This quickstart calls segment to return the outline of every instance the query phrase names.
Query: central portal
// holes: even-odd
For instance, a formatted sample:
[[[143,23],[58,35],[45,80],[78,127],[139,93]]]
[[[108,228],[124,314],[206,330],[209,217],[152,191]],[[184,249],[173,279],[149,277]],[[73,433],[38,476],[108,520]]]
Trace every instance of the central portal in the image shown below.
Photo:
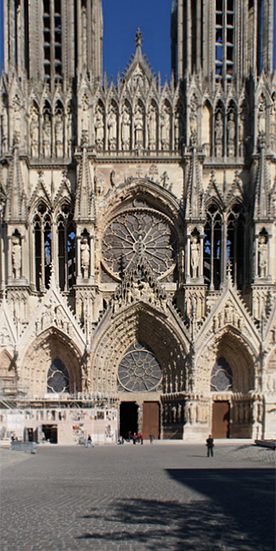
[[[137,435],[138,429],[138,405],[134,402],[122,402],[120,405],[120,435],[127,440],[130,431],[132,435],[135,432]]]

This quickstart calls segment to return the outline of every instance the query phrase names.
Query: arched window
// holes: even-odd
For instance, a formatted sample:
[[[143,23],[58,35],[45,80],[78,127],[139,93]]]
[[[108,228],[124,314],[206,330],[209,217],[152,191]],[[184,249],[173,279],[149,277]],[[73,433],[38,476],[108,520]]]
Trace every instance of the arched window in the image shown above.
[[[34,218],[34,240],[35,262],[35,275],[36,289],[41,291],[49,287],[50,277],[50,267],[52,259],[52,238],[51,219],[46,205],[42,200],[37,206]]]
[[[118,373],[118,391],[139,392],[152,391],[157,389],[160,385],[162,380],[162,370],[151,349],[142,343],[137,341],[127,351],[119,366]]]
[[[67,369],[63,363],[58,357],[52,363],[48,371],[47,378],[47,393],[69,393],[69,375]]]
[[[73,222],[69,204],[65,203],[61,207],[57,220],[58,234],[58,260],[59,286],[62,291],[71,289],[75,283],[76,249],[76,241],[75,226]]]
[[[232,389],[233,377],[232,370],[230,366],[224,357],[220,357],[217,361],[213,369],[211,377],[211,392],[220,392],[231,391]]]
[[[209,206],[207,213],[207,220],[204,232],[204,277],[205,281],[209,286],[211,290],[220,288],[221,280],[222,246],[222,215],[217,205],[213,204]]]
[[[245,214],[242,204],[236,203],[231,209],[228,215],[227,222],[227,253],[226,258],[227,262],[230,261],[232,269],[232,275],[233,283],[240,289],[244,286],[246,279],[245,267],[246,265],[246,255],[245,244],[246,240],[245,229]]]

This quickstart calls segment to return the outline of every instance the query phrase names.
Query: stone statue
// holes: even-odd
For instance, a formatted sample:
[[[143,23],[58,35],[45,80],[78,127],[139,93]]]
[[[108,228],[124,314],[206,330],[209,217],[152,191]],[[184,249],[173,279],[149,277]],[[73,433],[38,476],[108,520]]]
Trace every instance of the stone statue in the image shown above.
[[[63,156],[63,144],[64,140],[63,129],[63,118],[61,114],[62,113],[58,113],[56,117],[55,126],[55,136],[56,156],[58,158],[62,158]]]
[[[163,111],[161,119],[161,144],[162,150],[169,150],[170,146],[170,114],[169,107],[165,105],[163,109]]]
[[[156,148],[156,138],[157,122],[156,111],[154,107],[150,106],[148,117],[148,146],[150,150],[155,150]]]
[[[198,238],[195,236],[192,237],[191,250],[191,260],[192,274],[192,278],[195,279],[198,277],[199,264],[200,256],[200,246],[198,242]]]
[[[12,240],[12,261],[13,275],[15,279],[20,279],[21,275],[22,261],[22,251],[20,237],[14,237]]]
[[[144,128],[143,111],[142,107],[138,104],[135,111],[134,120],[135,141],[135,147],[138,148],[143,146],[144,138],[143,133],[144,135]]]
[[[34,109],[31,117],[30,128],[31,149],[31,154],[33,158],[38,158],[39,156],[39,129],[38,116],[35,109]]]
[[[109,111],[107,127],[108,125],[108,144],[109,150],[116,150],[117,144],[117,118],[116,114],[115,109],[112,105]]]
[[[127,107],[128,106],[124,106],[122,117],[122,131],[121,135],[122,143],[122,149],[125,150],[129,150],[130,148],[130,129],[131,123],[129,111]]]
[[[98,106],[96,115],[95,130],[95,137],[96,145],[99,150],[103,150],[104,144],[104,119],[103,114],[100,107]]]
[[[234,114],[232,111],[229,116],[229,118],[227,128],[227,136],[228,152],[228,156],[232,158],[235,154],[235,148],[236,128],[235,123]]]
[[[267,272],[268,252],[268,246],[266,241],[266,237],[264,235],[260,235],[259,237],[258,248],[258,257],[259,277],[263,278],[267,276]]]
[[[215,142],[216,156],[222,157],[223,153],[223,121],[221,112],[219,111],[217,114],[216,120],[215,131]]]
[[[51,154],[51,122],[49,114],[46,113],[44,117],[43,126],[43,153],[45,158],[50,158]]]
[[[81,266],[83,278],[86,279],[89,277],[90,255],[90,249],[87,237],[84,237],[81,243]]]

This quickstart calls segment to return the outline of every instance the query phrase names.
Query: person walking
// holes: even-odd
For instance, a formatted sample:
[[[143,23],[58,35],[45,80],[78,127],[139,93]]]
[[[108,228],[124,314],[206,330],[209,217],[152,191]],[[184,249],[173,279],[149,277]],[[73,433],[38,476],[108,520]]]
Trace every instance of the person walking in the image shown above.
[[[88,449],[88,446],[92,446],[90,447],[94,448],[94,445],[92,441],[91,435],[89,434],[87,438],[86,446]]]
[[[213,451],[214,447],[214,441],[212,435],[209,435],[209,436],[206,441],[207,451],[207,457],[213,456],[214,455]]]
[[[140,444],[143,445],[144,436],[143,433],[140,433]]]

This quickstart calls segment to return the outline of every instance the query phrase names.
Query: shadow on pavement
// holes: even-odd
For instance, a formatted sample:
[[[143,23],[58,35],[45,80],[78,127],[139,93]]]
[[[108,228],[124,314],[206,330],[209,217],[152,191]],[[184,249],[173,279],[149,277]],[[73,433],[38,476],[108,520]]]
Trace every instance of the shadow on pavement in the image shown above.
[[[275,469],[170,469],[166,471],[173,480],[183,485],[183,495],[185,499],[185,487],[200,493],[202,497],[188,503],[172,501],[142,500],[144,499],[116,500],[105,510],[94,509],[82,518],[87,520],[87,532],[76,539],[118,543],[118,549],[128,549],[127,542],[131,543],[132,549],[182,551],[186,549],[190,551],[273,551],[275,547]],[[104,527],[103,532],[97,526],[98,522]],[[125,541],[126,547],[122,547]]]

